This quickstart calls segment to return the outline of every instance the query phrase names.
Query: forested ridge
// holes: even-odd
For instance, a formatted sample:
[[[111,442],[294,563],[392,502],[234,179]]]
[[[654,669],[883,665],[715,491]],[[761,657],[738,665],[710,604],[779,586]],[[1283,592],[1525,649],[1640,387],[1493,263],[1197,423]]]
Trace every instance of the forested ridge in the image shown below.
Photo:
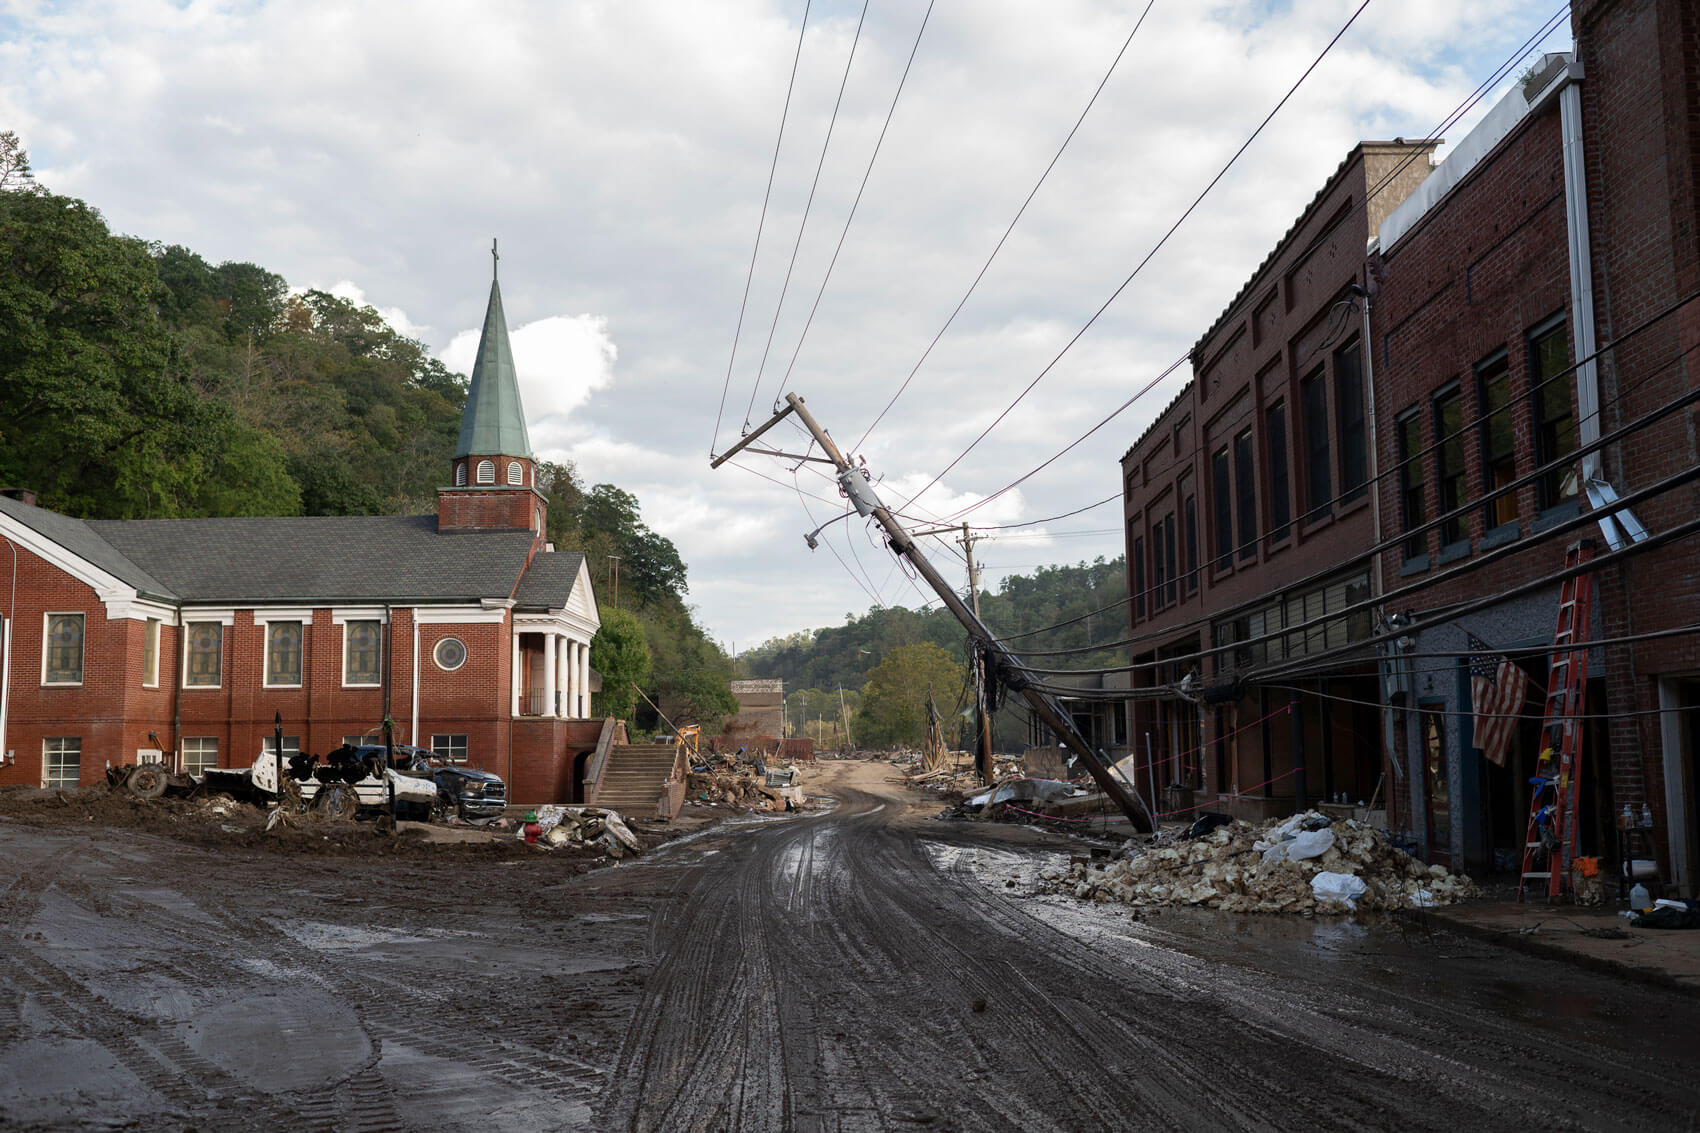
[[[915,742],[912,717],[886,728],[894,718],[891,706],[878,704],[897,686],[906,686],[906,698],[923,697],[929,678],[939,710],[955,725],[963,721],[959,713],[973,703],[966,682],[966,632],[953,615],[941,607],[919,609],[876,607],[861,615],[847,614],[843,625],[803,631],[762,643],[739,657],[739,670],[751,676],[785,679],[791,727],[829,743],[842,742],[843,718],[847,715],[854,743]],[[1124,557],[1044,567],[1029,575],[1009,575],[996,590],[980,592],[981,617],[999,637],[1029,634],[1009,642],[1018,651],[1076,648],[1126,637],[1126,606],[1116,604],[1126,596]],[[1058,657],[1033,657],[1035,667],[1060,669],[1111,666],[1126,660],[1119,649],[1100,649]],[[1024,709],[1010,705],[993,721],[1000,748],[1019,749],[1025,732]],[[957,667],[954,676],[926,662],[926,655],[911,648],[925,644],[941,649]],[[892,657],[898,660],[885,672],[878,672]],[[958,732],[954,742],[966,743],[966,732]]]
[[[81,518],[413,514],[435,511],[435,489],[447,481],[467,390],[467,378],[446,369],[424,344],[395,331],[373,310],[319,290],[292,291],[283,277],[253,263],[211,263],[190,249],[112,233],[95,206],[51,192],[34,179],[15,135],[0,131],[0,484],[35,489],[39,505]],[[632,683],[672,714],[713,726],[736,706],[726,688],[732,663],[701,629],[687,603],[687,568],[671,541],[644,524],[636,497],[611,484],[585,485],[571,463],[538,463],[538,486],[549,499],[548,537],[562,550],[584,550],[598,583],[607,632],[592,646],[612,713],[656,723]],[[620,610],[615,610],[598,572],[610,555],[621,555]]]

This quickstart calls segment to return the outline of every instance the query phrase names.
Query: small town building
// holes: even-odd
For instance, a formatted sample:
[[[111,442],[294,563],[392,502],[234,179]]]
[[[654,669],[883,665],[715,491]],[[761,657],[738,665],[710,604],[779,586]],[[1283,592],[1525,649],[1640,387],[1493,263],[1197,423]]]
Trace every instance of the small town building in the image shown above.
[[[384,720],[393,720],[393,738],[503,775],[514,802],[568,800],[578,794],[588,758],[609,729],[591,715],[589,649],[600,619],[584,557],[546,543],[546,500],[538,488],[499,287],[494,279],[461,429],[435,515],[83,521],[42,507],[24,490],[0,496],[0,566],[6,580],[0,629],[0,784],[71,786],[100,782],[106,766],[161,759],[186,772],[250,764],[270,742],[281,716],[286,750],[323,753],[344,743],[381,741]]]

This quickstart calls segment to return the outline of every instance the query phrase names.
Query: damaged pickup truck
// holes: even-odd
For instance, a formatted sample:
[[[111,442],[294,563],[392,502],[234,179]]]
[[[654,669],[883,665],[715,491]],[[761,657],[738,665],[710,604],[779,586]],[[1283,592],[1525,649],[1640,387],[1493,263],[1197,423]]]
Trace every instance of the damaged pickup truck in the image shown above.
[[[383,746],[342,746],[324,756],[301,754],[287,757],[281,793],[298,795],[302,809],[316,809],[331,817],[352,818],[360,810],[388,809],[392,786],[398,819],[429,819],[438,802],[438,787],[430,770],[414,771],[388,767]],[[209,768],[206,772],[206,786],[240,796],[253,796],[270,803],[280,795],[276,758],[262,755],[250,768]]]

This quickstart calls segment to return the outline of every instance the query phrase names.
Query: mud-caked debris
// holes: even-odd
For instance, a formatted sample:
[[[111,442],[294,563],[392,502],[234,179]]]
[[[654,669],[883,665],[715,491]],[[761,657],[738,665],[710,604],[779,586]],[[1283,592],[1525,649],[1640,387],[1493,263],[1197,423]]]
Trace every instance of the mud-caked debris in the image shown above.
[[[549,848],[577,845],[600,849],[616,860],[643,851],[643,844],[616,811],[590,806],[546,805],[535,810],[535,822],[539,829],[536,844]],[[517,836],[522,839],[527,835],[522,827]]]
[[[1096,869],[1077,860],[1066,873],[1053,873],[1042,879],[1050,890],[1101,903],[1118,902],[1138,906],[1188,905],[1245,913],[1343,914],[1357,909],[1386,910],[1449,904],[1477,893],[1473,883],[1438,866],[1428,866],[1393,846],[1384,834],[1352,820],[1335,822],[1314,811],[1256,826],[1237,820],[1194,839],[1146,848],[1130,847],[1128,856]]]

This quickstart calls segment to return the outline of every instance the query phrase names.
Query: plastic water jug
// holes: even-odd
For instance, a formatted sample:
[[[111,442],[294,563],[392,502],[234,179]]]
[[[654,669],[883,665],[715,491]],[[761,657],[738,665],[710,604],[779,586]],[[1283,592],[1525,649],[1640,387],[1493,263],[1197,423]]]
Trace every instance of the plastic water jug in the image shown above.
[[[1649,892],[1643,884],[1637,882],[1630,891],[1629,898],[1630,909],[1643,910],[1652,906],[1653,901]]]

